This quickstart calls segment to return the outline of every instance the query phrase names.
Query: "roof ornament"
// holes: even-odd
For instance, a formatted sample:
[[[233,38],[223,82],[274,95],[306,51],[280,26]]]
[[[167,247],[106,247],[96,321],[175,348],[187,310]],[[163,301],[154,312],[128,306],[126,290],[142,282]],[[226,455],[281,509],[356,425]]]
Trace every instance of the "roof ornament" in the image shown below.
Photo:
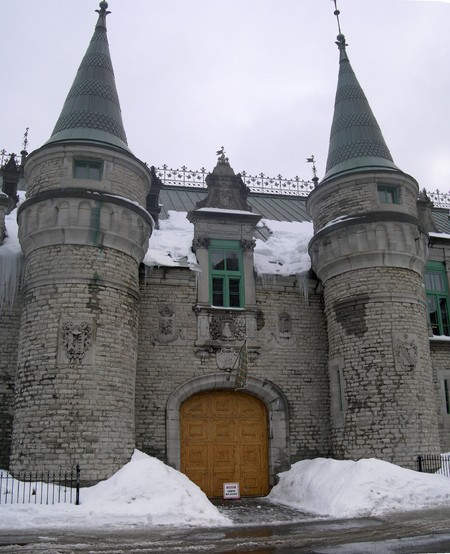
[[[108,11],[107,12],[108,4],[105,0],[101,1],[99,5],[100,9],[98,10],[94,10],[100,15],[106,16],[112,12]]]
[[[216,153],[216,154],[218,157],[218,163],[228,163],[229,161],[229,159],[225,156],[224,147],[223,145]]]
[[[25,151],[27,150],[28,142],[28,137],[29,127],[26,127],[25,133],[24,134],[24,138],[22,147],[23,151]]]
[[[340,22],[340,17],[339,19],[340,12],[337,6],[337,0],[332,0],[334,4],[335,8],[334,15],[336,16],[338,27],[338,34],[336,43],[341,53],[341,60],[345,58],[347,58],[345,49],[347,45],[346,43],[345,36],[342,32]]]
[[[307,163],[312,163],[312,168],[313,176],[312,180],[314,184],[315,187],[317,187],[319,179],[317,175],[317,169],[315,163],[315,159],[314,155],[311,155],[311,157],[305,159]]]

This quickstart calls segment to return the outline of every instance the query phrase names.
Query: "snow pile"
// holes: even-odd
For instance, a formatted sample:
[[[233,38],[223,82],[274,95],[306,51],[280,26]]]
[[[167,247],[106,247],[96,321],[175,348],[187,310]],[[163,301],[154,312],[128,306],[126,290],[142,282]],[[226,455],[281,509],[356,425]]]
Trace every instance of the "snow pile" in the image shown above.
[[[118,526],[129,525],[170,525],[201,526],[230,525],[229,519],[221,515],[216,507],[211,504],[203,492],[183,474],[173,469],[156,459],[136,450],[131,461],[122,468],[109,479],[91,487],[81,489],[80,494],[81,505],[77,506],[73,504],[38,505],[32,504],[0,504],[0,527],[4,529],[37,527],[100,526],[105,524]]]
[[[308,251],[308,244],[313,235],[313,224],[310,222],[282,222],[265,219],[261,221],[269,230],[272,234],[266,242],[259,239],[256,242],[256,246],[254,252],[254,263],[257,274],[262,275],[274,275],[276,274],[285,276],[302,274],[311,268],[311,263]]]
[[[5,217],[6,236],[0,248],[0,315],[5,308],[12,308],[16,295],[20,287],[23,273],[23,262],[24,260],[18,237],[17,209],[20,204],[25,198],[25,191],[18,191],[19,197],[19,202],[17,206],[10,214]]]
[[[450,501],[450,479],[444,476],[415,472],[377,459],[364,459],[357,461],[342,461],[320,458],[313,460],[306,460],[295,463],[289,471],[280,474],[280,482],[273,488],[267,498],[273,502],[287,505],[303,511],[323,516],[342,517],[359,517],[374,516],[394,511],[403,511],[424,509],[448,505]]]
[[[187,218],[187,212],[168,211],[168,219],[159,221],[159,229],[154,230],[149,242],[149,247],[143,262],[146,266],[167,266],[171,267],[178,266],[182,266],[189,267],[194,270],[198,269],[196,257],[191,248],[194,235],[194,226]]]

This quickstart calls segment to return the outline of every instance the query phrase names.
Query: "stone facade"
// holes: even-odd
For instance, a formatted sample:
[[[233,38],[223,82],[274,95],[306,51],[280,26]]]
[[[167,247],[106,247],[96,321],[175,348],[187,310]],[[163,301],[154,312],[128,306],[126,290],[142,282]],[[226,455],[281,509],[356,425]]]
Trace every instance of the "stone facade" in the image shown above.
[[[192,247],[197,264],[172,258],[149,269],[143,262],[155,224],[145,205],[158,217],[160,183],[155,172],[133,156],[127,145],[106,37],[107,2],[101,2],[95,31],[52,137],[18,166],[12,158],[0,198],[0,247],[5,235],[4,219],[17,202],[17,183],[24,169],[28,198],[18,207],[19,240],[26,264],[21,294],[7,305],[0,304],[0,464],[14,471],[55,470],[81,464],[84,485],[107,478],[129,461],[135,447],[180,469],[183,463],[181,414],[183,402],[200,392],[243,389],[243,393],[257,397],[266,408],[259,437],[269,435],[264,464],[252,468],[269,467],[270,483],[293,462],[312,457],[358,458],[375,457],[413,468],[417,454],[436,454],[450,449],[450,343],[447,330],[433,337],[422,279],[427,259],[446,267],[446,288],[449,280],[450,248],[448,236],[436,235],[426,194],[420,198],[417,182],[397,168],[347,58],[345,36],[338,35],[341,67],[325,178],[310,194],[306,204],[315,229],[308,247],[312,265],[301,273],[256,275],[254,259],[255,238],[261,231],[262,215],[250,210],[249,192],[240,175],[235,175],[221,148],[217,165],[206,178],[207,192],[186,215],[194,228]],[[205,435],[210,421],[199,419],[197,434]],[[237,452],[244,452],[246,438],[239,429]],[[244,372],[246,359],[248,374],[235,382],[237,366]],[[210,454],[211,441],[199,456]],[[223,415],[215,430],[227,425]]]
[[[272,484],[277,474],[299,459],[329,455],[331,451],[329,417],[329,391],[326,363],[326,332],[321,293],[316,291],[317,281],[308,280],[309,293],[305,299],[296,278],[276,277],[268,282],[259,279],[256,284],[256,292],[259,322],[249,374],[251,393],[265,400],[264,389],[270,386],[279,391],[285,405],[285,413],[276,415],[281,421],[273,423],[272,441],[279,443],[271,459],[270,470]],[[186,398],[202,390],[217,388],[234,388],[235,372],[221,368],[220,351],[194,347],[197,337],[197,315],[194,309],[197,301],[195,274],[188,269],[159,268],[141,278],[140,331],[136,385],[136,444],[138,448],[179,468],[179,457],[176,452],[177,445],[170,444],[172,422],[168,419],[167,408],[171,403],[175,391],[182,389]],[[205,382],[205,388],[198,383]]]

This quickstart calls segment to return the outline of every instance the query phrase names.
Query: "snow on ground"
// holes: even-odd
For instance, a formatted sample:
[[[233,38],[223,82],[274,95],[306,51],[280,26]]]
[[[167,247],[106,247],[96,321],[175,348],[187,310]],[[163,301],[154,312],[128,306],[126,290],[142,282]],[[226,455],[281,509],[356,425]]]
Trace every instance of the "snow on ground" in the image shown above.
[[[156,459],[136,450],[131,460],[109,479],[94,486],[80,489],[80,506],[72,504],[37,505],[33,504],[0,504],[0,529],[10,529],[40,527],[99,527],[106,524],[118,526],[139,525],[213,526],[222,525],[230,525],[230,521],[217,510],[202,491],[183,474],[173,469]]]
[[[377,459],[364,459],[357,461],[341,461],[321,458],[301,461],[294,464],[289,471],[280,474],[280,481],[268,495],[268,500],[322,516],[353,518],[379,515],[395,511],[404,511],[425,509],[448,505],[450,501],[450,479],[444,476],[416,472]]]
[[[105,525],[118,527],[158,525],[187,526],[228,526],[233,523],[213,506],[202,491],[183,474],[167,466],[158,460],[135,450],[131,461],[109,479],[89,488],[83,488],[80,493],[81,505],[67,504],[42,505],[26,504],[0,504],[0,530],[58,527],[100,527]],[[282,504],[317,516],[337,518],[353,518],[382,515],[390,512],[416,510],[448,506],[450,499],[450,479],[444,476],[420,473],[375,459],[364,459],[357,462],[319,459],[296,462],[289,471],[280,474],[280,481],[268,495],[267,500],[275,504]],[[271,524],[271,521],[260,521],[256,514],[255,522]]]

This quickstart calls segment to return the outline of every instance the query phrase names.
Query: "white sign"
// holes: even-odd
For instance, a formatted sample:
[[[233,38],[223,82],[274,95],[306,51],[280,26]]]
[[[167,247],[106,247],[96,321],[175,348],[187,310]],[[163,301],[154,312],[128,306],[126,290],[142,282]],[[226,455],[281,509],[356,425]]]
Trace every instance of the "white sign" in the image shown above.
[[[223,483],[223,499],[240,499],[240,492],[239,483]]]

